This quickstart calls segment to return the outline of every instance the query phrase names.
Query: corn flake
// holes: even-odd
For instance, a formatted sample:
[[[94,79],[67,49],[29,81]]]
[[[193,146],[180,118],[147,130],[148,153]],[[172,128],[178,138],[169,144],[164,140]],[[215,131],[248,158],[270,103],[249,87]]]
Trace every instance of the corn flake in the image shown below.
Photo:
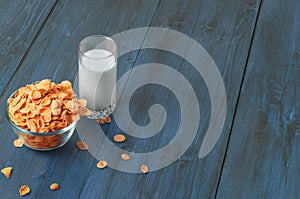
[[[19,192],[20,196],[24,196],[28,194],[29,192],[30,194],[30,188],[26,185],[24,185],[20,187]]]
[[[146,165],[142,165],[140,168],[141,172],[144,173],[148,173],[148,167]]]
[[[6,177],[8,180],[10,178],[11,174],[13,168],[11,167],[8,167],[1,169],[1,173],[3,173]]]
[[[44,98],[43,98],[40,103],[42,106],[46,107],[50,106],[51,102],[51,98],[49,96]]]
[[[18,139],[15,139],[13,143],[16,148],[19,148],[23,146],[24,144],[23,139],[22,141],[19,137]]]
[[[107,161],[103,160],[101,162],[100,160],[97,164],[97,168],[103,169],[103,168],[107,167],[108,164]]]
[[[50,189],[54,191],[59,189],[59,184],[58,183],[54,183],[50,185]]]
[[[119,143],[120,142],[124,142],[126,138],[125,136],[121,134],[118,134],[114,136],[114,141]]]
[[[124,160],[130,160],[131,157],[127,154],[123,153],[125,154],[121,154],[121,158]]]
[[[41,98],[42,96],[40,92],[41,91],[35,90],[32,92],[32,100],[37,100]]]
[[[81,141],[78,141],[76,144],[77,147],[81,150],[87,150],[88,149],[88,145],[85,143]]]
[[[104,119],[106,123],[111,123],[111,118],[109,117],[105,117],[105,119]]]
[[[98,123],[102,125],[105,124],[105,120],[101,118],[97,120]]]
[[[15,107],[21,99],[21,96],[20,95],[14,98],[10,98],[8,102],[8,103],[10,106],[11,107]]]

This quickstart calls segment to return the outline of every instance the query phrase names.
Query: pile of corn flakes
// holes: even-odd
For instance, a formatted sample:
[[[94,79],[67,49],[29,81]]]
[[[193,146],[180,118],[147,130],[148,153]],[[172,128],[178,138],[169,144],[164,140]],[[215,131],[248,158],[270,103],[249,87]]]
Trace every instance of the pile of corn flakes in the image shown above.
[[[26,85],[25,87],[21,87],[12,97],[8,99],[8,114],[12,122],[19,127],[28,131],[39,133],[44,133],[55,132],[66,127],[79,119],[80,115],[87,115],[91,113],[86,107],[87,102],[83,99],[76,99],[76,96],[69,81],[63,81],[59,84],[57,84],[48,79],[46,79],[35,83]],[[35,148],[51,148],[59,145],[62,138],[60,134],[51,136],[42,137],[23,134],[23,137],[28,145]]]

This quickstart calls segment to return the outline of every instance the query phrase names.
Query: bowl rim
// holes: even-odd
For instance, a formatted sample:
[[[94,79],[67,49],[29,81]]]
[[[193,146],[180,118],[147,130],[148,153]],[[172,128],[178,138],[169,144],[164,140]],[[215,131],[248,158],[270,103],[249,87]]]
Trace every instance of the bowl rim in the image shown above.
[[[6,101],[6,118],[12,126],[23,133],[34,136],[49,136],[61,134],[72,129],[72,128],[76,127],[78,120],[75,121],[71,124],[70,124],[64,128],[54,132],[46,132],[48,133],[42,132],[32,132],[24,129],[16,125],[10,118],[8,114],[8,99],[13,97],[15,94],[19,89],[15,91],[14,91]]]

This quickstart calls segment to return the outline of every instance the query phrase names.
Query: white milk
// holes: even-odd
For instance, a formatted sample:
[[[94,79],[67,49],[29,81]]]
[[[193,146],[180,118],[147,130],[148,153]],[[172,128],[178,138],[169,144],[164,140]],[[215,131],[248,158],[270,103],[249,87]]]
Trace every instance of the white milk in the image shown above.
[[[87,107],[93,110],[102,110],[110,105],[114,105],[116,103],[115,94],[113,89],[116,84],[117,69],[117,63],[115,58],[112,53],[106,50],[100,49],[94,49],[84,53],[82,59],[79,63],[79,92],[80,98],[85,98],[87,101]]]

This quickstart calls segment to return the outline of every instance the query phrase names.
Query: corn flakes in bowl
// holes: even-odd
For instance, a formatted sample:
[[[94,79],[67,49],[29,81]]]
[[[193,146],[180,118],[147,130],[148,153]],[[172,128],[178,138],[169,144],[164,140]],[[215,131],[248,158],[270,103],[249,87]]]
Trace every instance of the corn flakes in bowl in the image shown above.
[[[86,100],[82,99],[77,99],[75,94],[69,81],[63,81],[59,84],[57,84],[48,79],[45,79],[22,87],[13,93],[7,101],[6,114],[8,120],[15,133],[24,143],[28,147],[32,149],[44,151],[47,150],[51,150],[63,146],[71,137],[75,129],[77,122],[82,115],[87,115],[91,112],[86,107]]]

